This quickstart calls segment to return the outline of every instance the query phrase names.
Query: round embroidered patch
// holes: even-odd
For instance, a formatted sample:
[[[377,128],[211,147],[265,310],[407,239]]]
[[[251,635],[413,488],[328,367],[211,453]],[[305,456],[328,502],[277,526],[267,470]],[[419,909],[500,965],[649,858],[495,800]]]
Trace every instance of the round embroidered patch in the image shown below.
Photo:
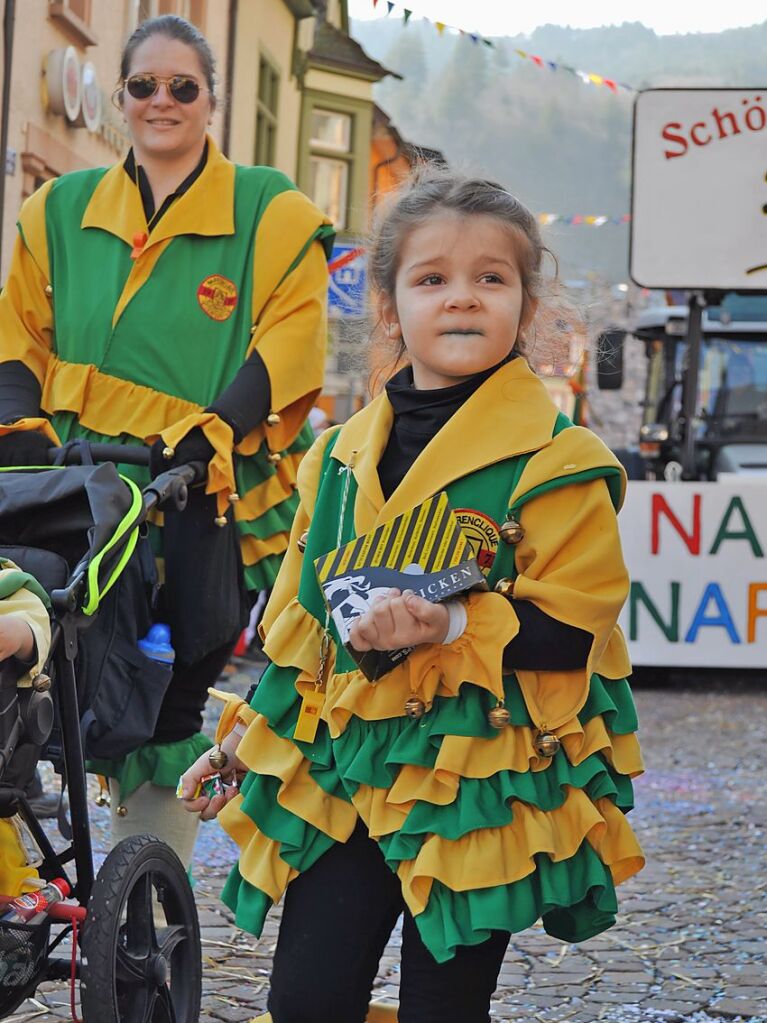
[[[456,516],[480,568],[485,575],[489,574],[494,562],[500,538],[499,527],[492,518],[477,510],[467,508],[455,509]]]
[[[200,306],[204,313],[216,321],[224,321],[230,317],[237,303],[237,289],[234,283],[221,275],[215,274],[205,278],[197,289],[197,298]]]

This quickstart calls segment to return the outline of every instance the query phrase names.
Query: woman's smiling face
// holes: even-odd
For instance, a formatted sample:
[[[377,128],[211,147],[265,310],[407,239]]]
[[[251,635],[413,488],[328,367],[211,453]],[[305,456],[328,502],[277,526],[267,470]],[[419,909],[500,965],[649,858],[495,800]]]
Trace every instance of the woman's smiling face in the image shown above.
[[[200,86],[200,93],[192,103],[180,103],[173,97],[165,83],[160,84],[155,94],[145,100],[135,100],[124,87],[122,93],[122,108],[132,139],[138,162],[142,163],[147,157],[157,159],[182,159],[197,151],[201,152],[207,127],[212,117],[215,102],[208,90],[205,75],[196,51],[186,43],[158,34],[149,37],[137,47],[132,57],[129,75],[147,73],[169,78],[176,75],[192,76]]]
[[[432,389],[454,385],[501,362],[513,348],[521,323],[524,293],[512,230],[494,217],[484,214],[464,215],[442,210],[408,233],[402,243],[393,299],[383,301],[383,319],[390,324],[389,337],[403,339],[412,365],[415,386],[420,389]]]

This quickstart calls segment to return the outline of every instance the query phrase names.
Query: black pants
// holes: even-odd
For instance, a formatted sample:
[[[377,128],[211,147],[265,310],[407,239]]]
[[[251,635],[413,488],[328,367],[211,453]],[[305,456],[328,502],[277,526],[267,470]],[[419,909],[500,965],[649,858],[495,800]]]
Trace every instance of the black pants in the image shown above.
[[[215,685],[218,678],[229,660],[235,645],[234,641],[212,651],[193,665],[177,664],[160,709],[153,739],[157,743],[177,742],[196,734],[202,730],[204,708],[208,698],[208,687]]]
[[[346,844],[336,844],[307,871],[288,885],[274,962],[268,1006],[274,1023],[363,1023],[379,961],[399,914],[404,911],[401,969],[399,1023],[488,1023],[490,1002],[510,936],[508,932],[496,931],[482,944],[459,948],[454,958],[439,965],[422,942],[411,914],[404,907],[399,880],[386,865],[381,851],[360,824]]]

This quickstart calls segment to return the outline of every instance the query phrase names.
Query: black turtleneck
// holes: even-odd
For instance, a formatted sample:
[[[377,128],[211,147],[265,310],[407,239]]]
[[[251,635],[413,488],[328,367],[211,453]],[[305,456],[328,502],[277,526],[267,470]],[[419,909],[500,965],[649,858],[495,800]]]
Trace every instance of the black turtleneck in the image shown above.
[[[388,499],[400,483],[416,458],[427,444],[465,402],[500,366],[494,366],[462,382],[445,388],[420,390],[414,386],[412,367],[407,365],[386,383],[386,392],[394,411],[394,421],[387,445],[378,466],[378,471],[384,498]]]
[[[387,444],[378,466],[378,473],[384,498],[388,500],[422,450],[472,394],[500,367],[501,363],[460,383],[445,388],[420,390],[414,386],[412,367],[406,366],[386,383],[386,392],[394,412],[393,424]],[[511,603],[520,621],[520,632],[505,648],[503,661],[506,668],[532,670],[573,670],[585,667],[593,636],[586,631],[564,624],[549,616],[531,602],[511,599]],[[504,362],[516,356],[513,352]]]

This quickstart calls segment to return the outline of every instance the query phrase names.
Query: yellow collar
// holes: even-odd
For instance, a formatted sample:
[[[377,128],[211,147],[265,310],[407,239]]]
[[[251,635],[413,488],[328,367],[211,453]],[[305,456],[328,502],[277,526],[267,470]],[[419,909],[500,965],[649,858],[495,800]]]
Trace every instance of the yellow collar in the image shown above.
[[[208,145],[208,158],[202,172],[185,193],[172,203],[149,237],[146,248],[171,237],[186,234],[214,236],[234,234],[234,165],[222,155],[211,137],[207,135]],[[147,231],[147,226],[138,186],[131,180],[120,163],[110,168],[99,182],[85,210],[81,224],[82,228],[97,228],[110,232],[132,246],[135,235]]]
[[[377,468],[392,428],[393,411],[385,392],[353,418],[342,429],[332,454],[334,458],[352,467],[359,491],[355,521],[357,527],[368,529],[375,522],[383,522],[407,510],[461,477],[502,460],[542,448],[551,443],[552,432],[558,412],[542,383],[530,369],[523,358],[517,358],[503,366],[479,387],[420,453],[389,500],[384,503]]]

